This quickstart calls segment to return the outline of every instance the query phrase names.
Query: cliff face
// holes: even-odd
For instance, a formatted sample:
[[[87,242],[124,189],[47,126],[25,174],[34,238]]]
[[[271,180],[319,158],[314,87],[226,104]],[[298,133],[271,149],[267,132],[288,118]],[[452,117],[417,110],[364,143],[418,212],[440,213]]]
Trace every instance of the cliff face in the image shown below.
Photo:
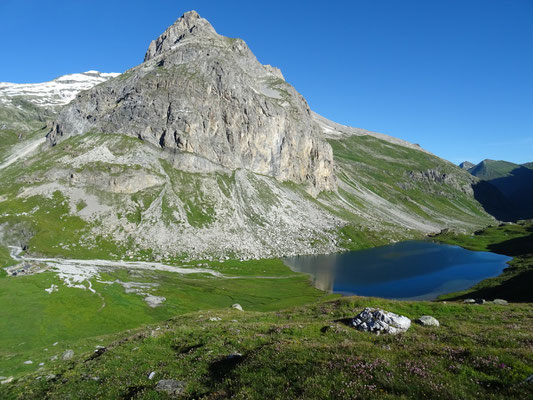
[[[221,166],[230,170],[243,169],[277,178],[307,184],[311,193],[335,189],[336,185],[333,169],[332,147],[322,138],[320,129],[313,119],[307,102],[293,87],[285,82],[279,70],[259,63],[244,41],[220,36],[208,22],[192,10],[181,17],[158,38],[150,44],[143,63],[120,76],[79,94],[75,100],[62,110],[47,137],[50,144],[54,145],[66,137],[91,132],[133,136],[175,152],[197,160],[193,162],[200,170],[202,165]]]

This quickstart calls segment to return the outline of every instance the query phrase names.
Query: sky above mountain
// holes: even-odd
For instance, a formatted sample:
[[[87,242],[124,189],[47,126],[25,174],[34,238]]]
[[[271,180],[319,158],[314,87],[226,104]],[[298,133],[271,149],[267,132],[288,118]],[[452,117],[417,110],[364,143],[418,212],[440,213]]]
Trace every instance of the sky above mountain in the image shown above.
[[[47,81],[64,74],[93,70],[108,72],[122,72],[142,62],[148,44],[186,11],[194,9],[210,21],[220,35],[243,38],[261,62],[280,67],[288,81],[307,98],[313,110],[337,122],[389,134],[421,145],[432,152],[455,163],[467,160],[477,163],[485,158],[500,159],[521,163],[533,160],[533,0],[458,0],[304,1],[293,2],[272,0],[266,3],[236,0],[230,1],[182,1],[162,0],[140,1],[73,1],[1,0],[0,5],[0,47],[3,52],[3,61],[0,65],[0,81],[24,83]]]

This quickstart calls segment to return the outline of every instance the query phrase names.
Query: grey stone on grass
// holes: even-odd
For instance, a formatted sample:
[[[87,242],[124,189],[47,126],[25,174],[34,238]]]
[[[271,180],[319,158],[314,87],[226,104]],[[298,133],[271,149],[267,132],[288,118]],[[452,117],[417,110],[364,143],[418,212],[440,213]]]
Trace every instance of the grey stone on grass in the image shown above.
[[[494,299],[493,302],[494,304],[501,305],[506,305],[509,303],[506,300],[502,299]]]
[[[407,331],[411,324],[411,320],[404,316],[398,315],[394,313],[378,309],[368,308],[366,308],[351,321],[352,326],[359,330],[376,333],[384,333],[395,334]]]
[[[62,355],[62,360],[67,361],[72,359],[74,355],[74,351],[72,350],[66,350]]]
[[[432,316],[426,315],[425,315],[415,320],[416,323],[421,325],[424,326],[431,326],[438,327],[440,324],[438,320]]]
[[[154,389],[159,392],[164,392],[170,396],[173,397],[180,395],[184,390],[187,382],[170,379],[159,380]]]

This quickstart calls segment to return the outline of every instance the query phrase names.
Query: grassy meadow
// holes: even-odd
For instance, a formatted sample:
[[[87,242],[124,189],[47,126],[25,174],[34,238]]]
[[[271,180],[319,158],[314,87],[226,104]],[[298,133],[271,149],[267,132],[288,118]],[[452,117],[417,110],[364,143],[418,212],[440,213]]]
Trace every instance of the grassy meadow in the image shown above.
[[[212,268],[224,274],[224,279],[204,274],[181,275],[176,273],[159,271],[144,271],[110,270],[91,280],[95,294],[87,290],[66,287],[53,271],[29,276],[8,277],[4,275],[0,280],[0,376],[18,376],[36,371],[40,363],[51,364],[50,358],[69,349],[74,350],[76,354],[90,350],[101,342],[102,336],[111,335],[144,325],[163,321],[173,316],[199,310],[228,308],[235,303],[241,304],[245,309],[255,311],[270,311],[310,303],[327,295],[311,287],[307,276],[293,273],[279,260],[215,263]],[[140,294],[127,293],[124,287],[118,283],[108,284],[116,281],[155,284],[150,295],[166,297],[164,303],[156,308],[149,307]],[[58,291],[51,293],[44,291],[53,284],[58,285]],[[23,364],[31,360],[33,364]]]
[[[403,302],[372,298],[350,297],[272,312],[239,311],[226,308],[183,315],[124,334],[118,341],[106,337],[101,343],[107,349],[78,355],[71,361],[59,361],[23,377],[13,384],[0,387],[0,394],[6,399],[120,399],[159,399],[170,398],[154,389],[159,379],[173,379],[185,382],[184,399],[394,399],[522,399],[531,398],[533,387],[524,380],[533,373],[532,331],[533,327],[533,308],[528,304],[493,305],[466,305],[461,303]],[[422,315],[431,314],[440,321],[441,327],[424,327],[414,324],[406,333],[394,336],[362,333],[343,323],[368,306],[383,308],[415,319]]]

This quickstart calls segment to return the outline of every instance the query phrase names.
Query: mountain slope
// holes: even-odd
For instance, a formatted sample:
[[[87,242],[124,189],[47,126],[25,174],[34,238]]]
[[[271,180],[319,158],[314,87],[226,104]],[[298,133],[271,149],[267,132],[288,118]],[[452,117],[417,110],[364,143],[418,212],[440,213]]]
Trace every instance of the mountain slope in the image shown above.
[[[259,63],[242,40],[219,36],[207,21],[190,11],[151,44],[143,64],[81,93],[62,109],[47,136],[49,145],[12,162],[16,154],[8,154],[0,172],[0,222],[4,244],[21,237],[30,252],[77,258],[115,258],[160,259],[172,262],[188,259],[259,258],[340,251],[347,248],[360,248],[421,236],[447,228],[470,231],[494,221],[474,198],[472,186],[479,181],[466,172],[413,144],[385,135],[337,124],[311,112],[302,96],[283,80],[280,70]],[[25,148],[35,145],[47,131],[37,131]],[[9,148],[20,153],[20,147]]]

